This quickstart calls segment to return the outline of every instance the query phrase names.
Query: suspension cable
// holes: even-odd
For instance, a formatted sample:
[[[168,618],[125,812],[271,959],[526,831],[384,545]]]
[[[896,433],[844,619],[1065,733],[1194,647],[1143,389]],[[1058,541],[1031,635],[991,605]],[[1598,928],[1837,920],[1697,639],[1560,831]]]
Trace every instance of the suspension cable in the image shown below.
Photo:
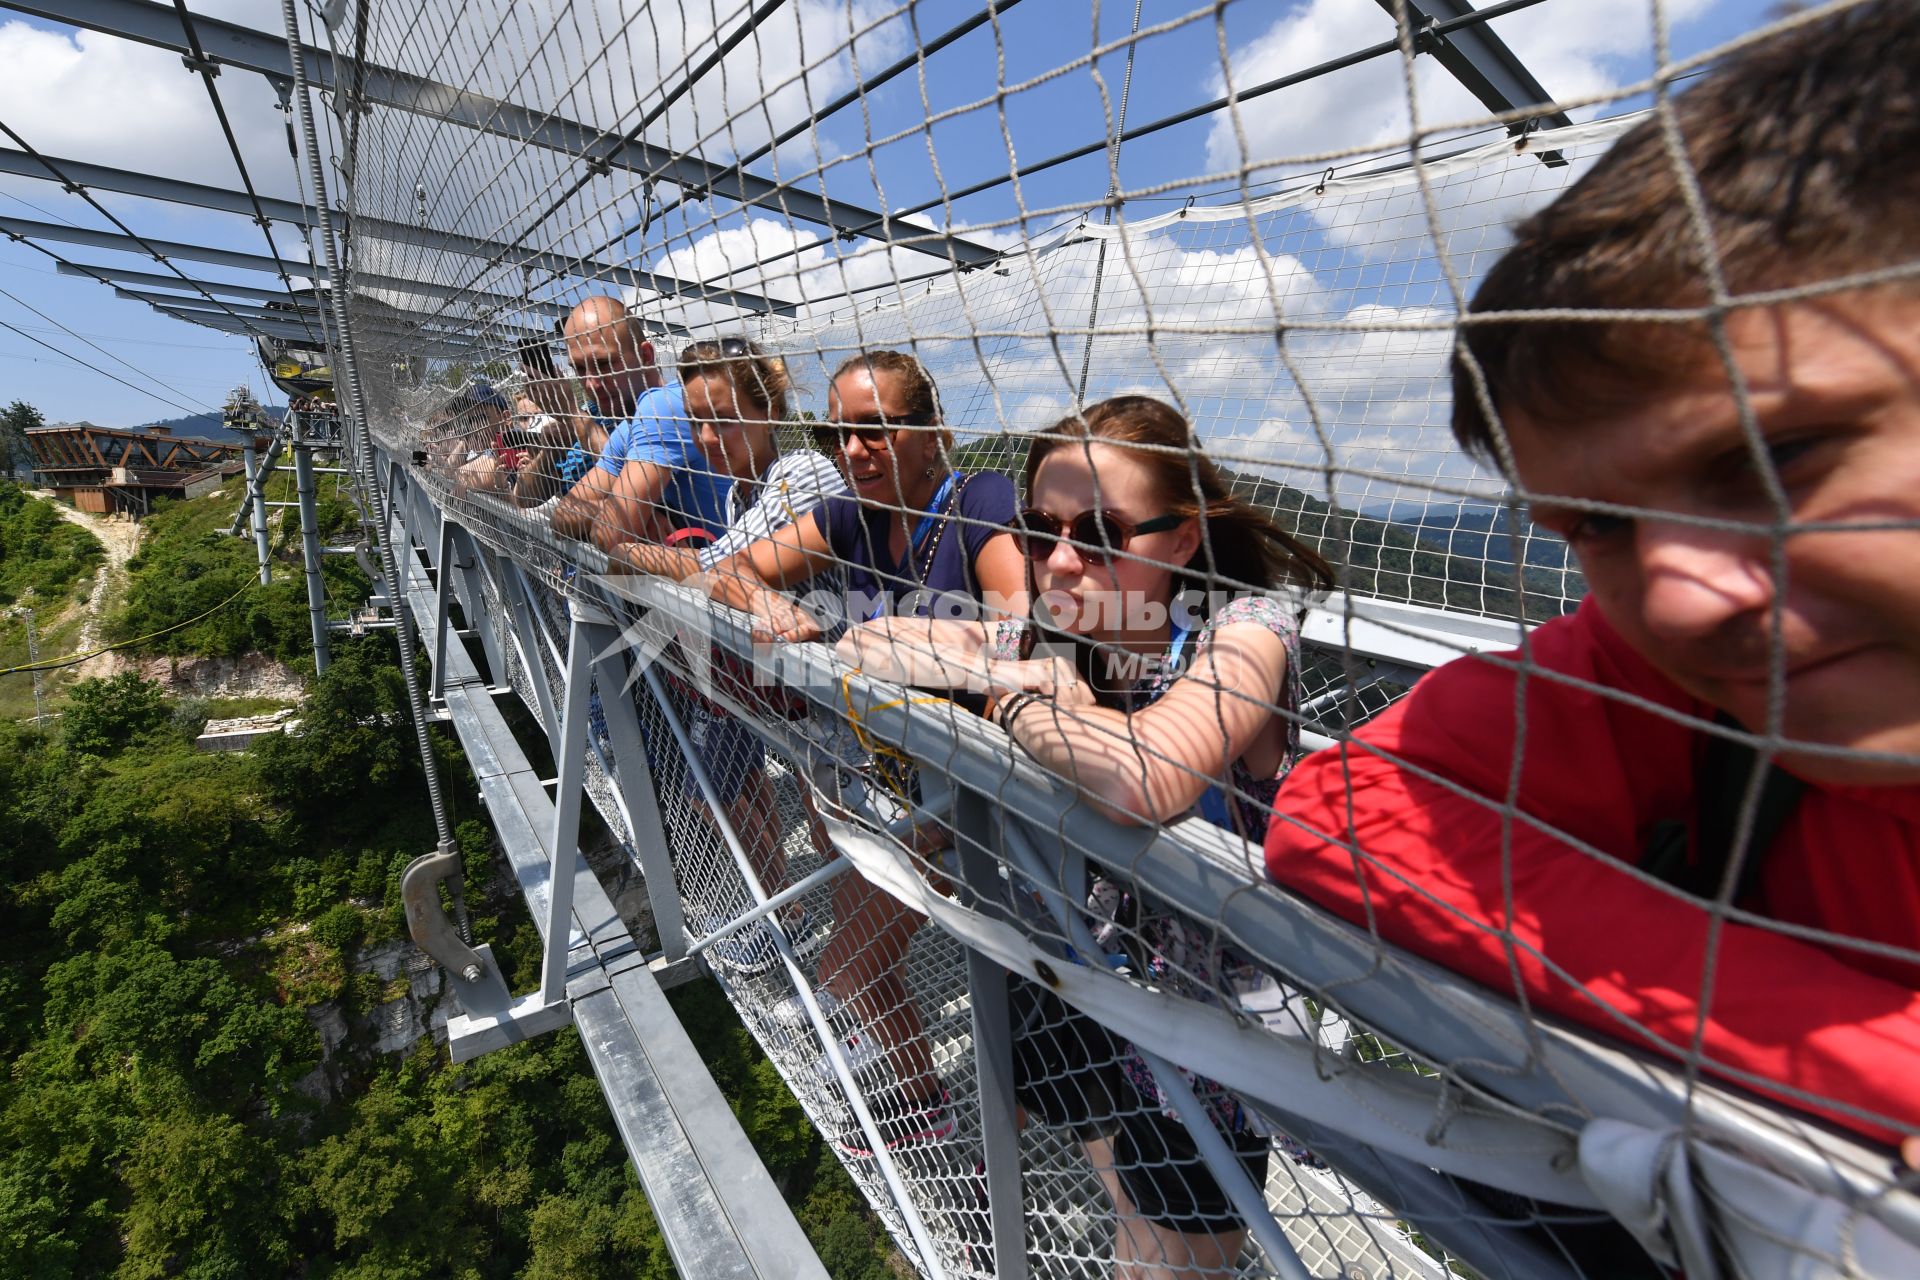
[[[30,340],[64,358],[131,389],[140,394],[194,414],[203,412],[139,386],[93,364],[7,321],[0,320],[0,326]]]
[[[79,341],[109,357],[133,372],[160,387],[171,390],[168,384],[49,315],[1,287],[0,294]],[[189,407],[167,396],[144,392],[142,393],[184,410],[190,414],[215,411],[212,406],[202,404],[197,408]]]
[[[325,195],[326,189],[294,0],[282,0],[282,11],[294,82],[293,97],[304,141],[317,229],[333,286],[327,291],[335,323],[335,385],[348,433],[358,437],[350,451],[354,454],[365,502],[376,506],[381,534],[378,540],[386,591],[393,610],[404,682],[441,852],[451,852],[455,848],[437,764],[428,733],[426,712],[415,670],[415,634],[391,537],[391,494],[382,493],[373,460],[373,445],[346,315],[346,292]]]
[[[1112,224],[1120,188],[1119,162],[1138,43],[1138,36],[1143,0],[1136,0],[1116,121],[1112,131],[1109,152],[1110,179],[1103,211],[1103,226]],[[1103,236],[1098,243],[1086,340],[1076,397],[1076,405],[1083,411],[1090,370],[1091,355],[1099,313],[1100,298],[1109,243]]]
[[[73,180],[54,163],[35,149],[9,124],[0,120],[0,130],[24,152],[36,161],[68,191],[79,196],[117,228],[122,233],[139,244],[155,261],[163,264],[196,292],[237,323],[253,330],[246,318],[232,311],[226,303],[215,297],[199,282],[189,277],[96,198],[84,185]]]
[[[888,219],[895,221],[993,189],[1104,150],[1115,144],[1131,141],[1376,58],[1399,53],[1398,39],[1383,41],[1310,67],[1175,113],[1119,133],[1116,138],[1105,138],[1067,151],[888,214]],[[1435,38],[1540,4],[1544,0],[1507,0],[1423,27]],[[811,241],[751,262],[699,283],[706,284],[784,260],[817,246]],[[842,237],[867,235],[882,225],[876,222],[837,230]]]
[[[174,0],[191,54],[189,63],[200,75],[244,188],[255,213],[255,220],[265,239],[283,285],[291,299],[294,294],[294,287],[286,264],[282,259],[272,236],[270,225],[252,181],[215,81],[217,68],[205,54],[200,44],[193,18],[184,0]],[[302,319],[302,327],[312,333],[311,327]]]

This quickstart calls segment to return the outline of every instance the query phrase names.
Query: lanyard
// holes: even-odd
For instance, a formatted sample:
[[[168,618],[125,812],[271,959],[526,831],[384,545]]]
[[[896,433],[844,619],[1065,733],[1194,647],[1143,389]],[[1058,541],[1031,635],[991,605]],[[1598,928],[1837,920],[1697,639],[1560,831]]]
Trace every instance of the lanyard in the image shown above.
[[[940,516],[941,510],[955,483],[955,474],[949,473],[933,497],[930,506],[917,523],[910,542],[907,559],[909,566],[918,554],[926,540],[931,534]]]
[[[1190,633],[1188,628],[1174,623],[1167,658],[1167,667],[1172,668],[1177,668],[1184,646]]]
[[[950,472],[936,492],[927,511],[922,514],[909,541],[903,568],[911,569],[923,546],[937,529],[942,518],[942,509],[954,487],[956,474]],[[892,593],[886,593],[875,604],[867,621],[872,621],[881,617],[889,602],[887,598]],[[931,565],[922,567],[920,575],[923,580]]]

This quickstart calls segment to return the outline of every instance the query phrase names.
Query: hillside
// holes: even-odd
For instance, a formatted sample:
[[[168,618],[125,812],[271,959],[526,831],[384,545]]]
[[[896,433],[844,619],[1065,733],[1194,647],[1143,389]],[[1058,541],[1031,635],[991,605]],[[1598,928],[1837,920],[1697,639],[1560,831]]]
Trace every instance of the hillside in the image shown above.
[[[11,481],[0,480],[0,670],[25,665],[35,647],[43,660],[79,649],[107,581],[102,569],[108,553],[100,540],[47,499],[35,497]],[[0,678],[0,718],[36,715],[35,676],[25,672]],[[50,670],[41,676],[42,689],[56,689],[68,673]],[[31,609],[37,645],[30,646],[24,609]]]
[[[230,431],[224,427],[222,416],[215,412],[205,412],[145,424],[132,429],[140,431],[163,428],[175,436],[205,439],[220,442],[236,442],[246,438],[243,434]],[[268,419],[278,422],[284,410],[278,406],[262,406]]]
[[[95,1276],[379,1280],[445,1275],[470,1280],[667,1280],[675,1274],[577,1036],[570,1028],[457,1067],[419,1029],[446,1015],[436,971],[409,964],[398,873],[435,842],[391,633],[336,642],[328,675],[308,682],[299,735],[269,738],[244,755],[204,755],[191,742],[217,703],[175,697],[130,673],[56,692],[59,718],[41,726],[0,717],[0,1277],[53,1280]],[[209,616],[139,646],[186,658],[262,645],[311,671],[298,578],[252,587],[252,542],[223,536],[237,491],[159,510],[134,561],[115,633]],[[834,1276],[886,1280],[887,1242],[843,1171],[711,983],[672,992],[679,1015]],[[474,934],[489,941],[515,991],[537,984],[540,942],[497,848],[457,741],[432,730],[462,856]],[[329,557],[330,583],[342,605],[367,589],[348,558]],[[81,580],[49,557],[44,580],[71,599]],[[607,840],[588,815],[582,843]],[[324,518],[340,528],[351,515],[343,505]]]

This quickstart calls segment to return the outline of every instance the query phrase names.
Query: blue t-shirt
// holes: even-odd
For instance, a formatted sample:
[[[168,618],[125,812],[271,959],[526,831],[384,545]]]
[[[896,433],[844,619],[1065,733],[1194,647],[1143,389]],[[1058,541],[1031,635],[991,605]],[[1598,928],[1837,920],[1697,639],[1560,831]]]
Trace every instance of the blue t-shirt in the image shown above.
[[[585,447],[576,441],[571,446],[558,464],[558,474],[563,484],[570,488],[578,483],[594,465],[593,456]]]
[[[733,483],[732,477],[714,473],[696,440],[695,427],[688,417],[683,389],[678,383],[649,389],[638,400],[632,418],[613,425],[598,467],[617,476],[627,461],[654,463],[669,468],[670,479],[660,501],[672,512],[677,525],[698,525],[717,535],[726,531],[726,493]]]
[[[904,562],[895,562],[888,551],[890,526],[899,513],[889,508],[864,506],[851,493],[826,497],[811,515],[837,559],[849,566],[847,585],[850,622],[904,611],[911,616],[978,618],[978,579],[972,567],[982,547],[992,538],[1008,530],[1016,511],[1016,490],[1011,480],[996,472],[957,474],[930,519],[914,521],[915,530],[925,533],[910,546]]]

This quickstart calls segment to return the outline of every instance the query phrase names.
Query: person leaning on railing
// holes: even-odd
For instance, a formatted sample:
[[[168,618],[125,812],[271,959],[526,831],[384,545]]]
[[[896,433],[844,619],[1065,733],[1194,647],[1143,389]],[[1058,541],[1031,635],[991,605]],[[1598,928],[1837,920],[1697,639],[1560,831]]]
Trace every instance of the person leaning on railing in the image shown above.
[[[695,441],[681,386],[662,381],[653,347],[619,299],[600,295],[585,300],[572,310],[564,326],[568,359],[587,394],[591,416],[608,432],[596,466],[560,499],[552,514],[552,528],[561,536],[591,541],[604,549],[635,538],[660,540],[676,529],[699,526],[717,534],[723,526],[725,480],[709,471]]]
[[[487,381],[475,381],[463,389],[455,399],[452,425],[457,443],[449,454],[456,493],[503,493],[511,490],[515,473],[523,454],[507,442],[506,433],[510,420],[508,402]]]
[[[822,635],[821,621],[779,592],[837,566],[847,571],[846,600],[860,618],[954,610],[978,617],[984,600],[1005,611],[1024,612],[1024,569],[1008,528],[1016,506],[1012,481],[994,472],[958,473],[949,466],[950,433],[943,424],[936,386],[916,357],[895,351],[872,351],[848,359],[831,378],[825,434],[833,440],[852,492],[825,500],[810,514],[716,565],[706,581],[713,598],[756,614],[767,631],[780,638],[805,641]],[[891,1067],[896,1085],[871,1102],[888,1146],[942,1138],[953,1132],[954,1122],[925,1040],[924,1025],[899,973],[910,940],[925,919],[851,872],[839,878],[835,892],[835,929],[819,960],[820,1004],[844,1034],[842,1042],[853,1068],[864,1079]],[[868,1139],[850,1122],[835,1138],[842,1152],[867,1155]],[[943,830],[923,828],[915,836],[916,852],[929,855],[951,840]],[[775,1013],[793,1028],[805,1027],[806,1015],[797,1001],[787,1001]]]
[[[821,452],[805,448],[779,452],[774,439],[775,424],[790,421],[791,382],[785,360],[763,352],[742,337],[692,343],[681,351],[678,368],[688,412],[709,468],[731,479],[725,498],[726,526],[719,537],[670,535],[667,543],[632,540],[616,544],[609,553],[609,572],[640,572],[684,581],[803,518],[827,498],[845,493],[845,483],[835,464]],[[708,771],[763,888],[771,895],[786,886],[786,863],[773,792],[765,771],[766,751],[757,733],[728,714],[695,702],[689,713],[703,722],[692,729]],[[715,944],[714,958],[745,972],[763,971],[776,961],[772,939],[763,921]],[[782,926],[798,951],[817,949],[818,939],[804,906],[796,903],[782,916]],[[816,589],[836,590],[839,576],[830,570],[806,585]],[[725,923],[710,911],[698,923],[706,933]],[[811,831],[820,853],[832,852],[816,822]],[[691,661],[706,661],[706,654],[688,654]],[[704,529],[679,532],[704,536]]]
[[[527,340],[516,349],[523,388],[513,404],[514,435],[528,452],[515,477],[514,498],[521,506],[537,506],[554,500],[580,482],[594,465],[605,442],[605,431],[575,402],[570,382],[559,374],[550,345],[541,340]]]
[[[1398,944],[1546,1011],[1671,1056],[1698,1056],[1705,1070],[1886,1142],[1920,1131],[1920,285],[1920,5],[1881,0],[1788,31],[1734,54],[1672,105],[1698,198],[1691,197],[1658,119],[1641,123],[1552,205],[1516,227],[1514,245],[1480,283],[1454,364],[1454,434],[1471,454],[1504,467],[1539,523],[1567,538],[1590,588],[1577,613],[1541,625],[1519,652],[1459,659],[1436,670],[1341,748],[1310,757],[1283,787],[1265,851],[1272,877]],[[1721,286],[1736,298],[1723,315],[1598,319],[1594,309],[1707,308]],[[1887,283],[1765,295],[1905,267]],[[1719,922],[1701,905],[1726,895],[1737,912]]]
[[[1096,807],[1123,822],[1165,824],[1192,813],[1258,843],[1265,831],[1271,800],[1299,750],[1297,654],[1301,616],[1309,595],[1331,586],[1331,572],[1319,555],[1232,493],[1180,412],[1137,394],[1103,401],[1033,437],[1026,464],[1027,505],[1013,523],[1030,578],[1032,618],[997,626],[991,643],[981,627],[867,627],[848,632],[841,651],[865,670],[919,685],[955,683],[1006,690],[991,714],[1028,754],[1077,786]],[[1245,1240],[1245,1225],[1134,1048],[1032,983],[1012,977],[1017,1097],[1027,1113],[1076,1130],[1116,1204],[1116,1263],[1152,1267],[1157,1276],[1211,1275],[1231,1265]],[[1226,996],[1278,1008],[1278,983],[1207,930],[1143,901],[1096,869],[1088,902],[1097,943],[1145,981],[1209,1003]],[[1231,1094],[1207,1079],[1192,1080],[1255,1187],[1265,1187],[1270,1136]]]

